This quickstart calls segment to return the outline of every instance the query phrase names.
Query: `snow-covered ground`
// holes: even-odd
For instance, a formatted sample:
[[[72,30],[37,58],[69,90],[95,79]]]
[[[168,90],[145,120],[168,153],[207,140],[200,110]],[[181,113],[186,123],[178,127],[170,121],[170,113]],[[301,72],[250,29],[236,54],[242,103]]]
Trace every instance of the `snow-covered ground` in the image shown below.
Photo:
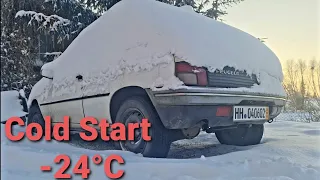
[[[115,170],[120,168],[125,170],[125,174],[124,179],[141,180],[162,180],[166,179],[170,180],[174,179],[179,180],[210,180],[214,179],[225,180],[314,180],[320,177],[320,123],[310,123],[287,121],[280,121],[290,114],[282,114],[272,124],[266,124],[265,134],[261,144],[253,146],[244,147],[221,145],[217,140],[214,134],[201,133],[198,137],[192,140],[182,140],[172,144],[168,158],[164,159],[158,159],[146,158],[129,152],[115,151],[111,143],[103,142],[84,142],[75,135],[70,143],[52,141],[50,142],[32,142],[27,139],[17,142],[10,142],[4,134],[4,125],[1,125],[1,179],[20,180],[43,180],[54,179],[54,174],[63,165],[54,163],[55,157],[60,154],[65,154],[70,156],[72,160],[72,164],[67,173],[71,173],[74,166],[81,155],[87,155],[91,157],[97,154],[101,155],[105,158],[112,154],[117,154],[122,156],[126,163],[122,166],[115,164]],[[17,105],[17,93],[5,92],[1,92],[1,119],[16,115],[22,113],[22,106]],[[103,166],[97,166],[91,163],[90,166],[91,172],[90,179],[106,179]],[[53,167],[53,171],[48,173],[42,172],[39,167],[49,165]],[[19,131],[24,131],[24,128],[16,126],[13,129],[16,134]],[[79,176],[73,175],[73,179],[83,179]],[[16,106],[10,105],[15,102]],[[299,117],[294,120],[298,121]]]
[[[21,117],[26,115],[25,111],[24,113],[23,111],[23,107],[20,103],[19,96],[19,91],[1,91],[1,122],[6,120],[13,116],[16,116]],[[21,91],[20,94],[24,96],[25,96],[23,91]]]
[[[244,147],[221,145],[217,140],[214,134],[208,134],[202,133],[196,138],[192,140],[184,140],[176,142],[172,144],[168,159],[158,159],[146,158],[132,153],[112,150],[112,146],[102,142],[85,143],[75,139],[70,143],[53,142],[31,142],[26,139],[20,142],[11,142],[3,135],[3,124],[1,128],[1,178],[5,180],[9,179],[14,180],[43,180],[54,179],[53,175],[62,165],[53,163],[54,158],[60,154],[65,154],[70,156],[73,161],[73,167],[80,156],[86,154],[91,157],[97,153],[106,157],[112,154],[117,154],[122,156],[126,162],[121,168],[125,170],[125,174],[124,179],[155,180],[171,179],[182,180],[210,180],[214,179],[239,180],[314,180],[320,178],[320,123],[308,123],[284,121],[277,121],[271,124],[266,124],[265,135],[260,145]],[[102,166],[93,165],[90,165],[91,173],[89,179],[106,179]],[[53,166],[53,171],[49,173],[40,172],[40,166],[49,165]],[[81,179],[81,177],[73,175],[73,179]],[[24,130],[19,127],[13,130]],[[67,172],[71,172],[73,168],[69,168]],[[116,171],[120,166],[115,167]]]

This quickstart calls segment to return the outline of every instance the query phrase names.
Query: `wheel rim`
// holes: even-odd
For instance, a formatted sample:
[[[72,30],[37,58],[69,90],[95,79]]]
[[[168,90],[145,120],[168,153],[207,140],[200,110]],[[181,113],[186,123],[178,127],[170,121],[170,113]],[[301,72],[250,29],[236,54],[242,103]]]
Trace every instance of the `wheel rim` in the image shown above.
[[[120,141],[120,145],[122,150],[129,151],[136,153],[142,153],[145,146],[145,141],[143,141],[142,137],[142,133],[140,128],[136,129],[135,128],[134,136],[134,140],[132,141]],[[145,117],[142,112],[138,109],[132,108],[133,109],[128,109],[128,110],[124,112],[123,121],[126,127],[128,127],[128,124],[131,123],[141,123],[142,119]]]

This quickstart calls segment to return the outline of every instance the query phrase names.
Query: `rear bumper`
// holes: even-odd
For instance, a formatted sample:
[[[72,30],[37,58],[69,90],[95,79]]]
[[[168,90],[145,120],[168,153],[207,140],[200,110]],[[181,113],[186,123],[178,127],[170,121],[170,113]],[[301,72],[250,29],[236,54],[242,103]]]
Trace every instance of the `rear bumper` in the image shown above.
[[[158,113],[165,127],[169,129],[180,129],[193,127],[204,122],[210,127],[229,126],[237,124],[240,122],[234,122],[232,117],[233,113],[226,117],[216,117],[217,108],[221,106],[248,105],[269,106],[270,110],[270,119],[272,119],[279,115],[282,107],[284,106],[286,101],[284,97],[279,97],[263,94],[236,92],[224,92],[218,91],[213,88],[188,88],[190,89],[185,89],[165,91],[155,91],[147,90],[148,94]],[[267,121],[255,120],[251,120],[249,121],[240,123],[264,123]]]

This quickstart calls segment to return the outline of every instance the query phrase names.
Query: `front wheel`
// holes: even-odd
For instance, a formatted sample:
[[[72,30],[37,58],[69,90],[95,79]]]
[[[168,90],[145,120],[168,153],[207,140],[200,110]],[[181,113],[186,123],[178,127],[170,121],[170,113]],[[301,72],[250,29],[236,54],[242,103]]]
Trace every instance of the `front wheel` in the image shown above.
[[[147,119],[151,125],[149,128],[149,136],[151,136],[151,141],[145,141],[142,137],[141,128],[135,130],[134,137],[135,141],[122,141],[116,142],[116,146],[120,149],[137,153],[141,153],[145,157],[151,157],[162,158],[166,157],[169,151],[171,143],[169,136],[169,130],[164,127],[157,113],[152,105],[146,97],[140,96],[130,98],[123,102],[117,113],[115,123],[123,123],[127,128],[129,123],[140,123],[143,119]]]
[[[41,127],[44,135],[45,127],[45,122],[39,107],[37,104],[32,104],[29,110],[29,113],[27,117],[27,125],[31,124],[32,123],[38,123]],[[36,133],[36,131],[37,130],[33,129],[33,133]]]
[[[254,145],[259,144],[263,136],[264,130],[264,125],[262,124],[254,124],[256,125],[252,125],[244,126],[242,125],[234,129],[228,129],[215,132],[216,136],[218,140],[221,144],[231,145],[242,146]]]

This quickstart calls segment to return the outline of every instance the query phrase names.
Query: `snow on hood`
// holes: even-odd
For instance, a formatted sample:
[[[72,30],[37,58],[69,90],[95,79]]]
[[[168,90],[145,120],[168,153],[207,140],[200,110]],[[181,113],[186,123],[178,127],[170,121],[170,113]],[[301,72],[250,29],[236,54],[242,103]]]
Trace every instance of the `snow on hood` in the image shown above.
[[[68,76],[74,80],[74,75],[93,72],[97,74],[100,72],[110,79],[120,75],[127,70],[133,70],[135,71],[148,70],[160,64],[171,62],[167,55],[174,55],[180,59],[197,66],[207,66],[212,72],[217,68],[221,69],[226,66],[234,67],[239,70],[245,70],[249,73],[254,73],[258,75],[271,76],[274,82],[280,84],[283,78],[282,69],[281,65],[276,55],[265,45],[256,38],[238,29],[191,11],[190,7],[177,7],[156,1],[152,0],[123,0],[115,5],[98,19],[81,32],[60,57],[53,61],[52,65],[60,64],[58,69],[54,69],[54,81],[58,83],[63,79],[66,81]],[[281,90],[280,85],[277,87]],[[106,76],[105,72],[109,72]]]

